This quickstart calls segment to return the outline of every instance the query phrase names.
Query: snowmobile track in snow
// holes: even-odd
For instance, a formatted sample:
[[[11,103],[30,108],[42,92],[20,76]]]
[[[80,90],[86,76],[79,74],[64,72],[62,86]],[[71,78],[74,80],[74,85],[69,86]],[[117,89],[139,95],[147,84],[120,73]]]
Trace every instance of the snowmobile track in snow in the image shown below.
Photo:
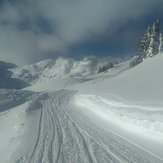
[[[25,159],[20,159],[16,162],[21,163],[85,163],[143,163],[159,163],[163,162],[162,160],[142,149],[130,142],[124,139],[110,131],[106,130],[101,127],[97,126],[95,122],[88,117],[80,108],[76,108],[71,102],[71,98],[74,94],[74,92],[63,90],[52,93],[49,93],[49,97],[42,102],[42,107],[40,110],[40,118],[38,126],[39,126],[37,140],[30,155],[31,156],[21,157]]]

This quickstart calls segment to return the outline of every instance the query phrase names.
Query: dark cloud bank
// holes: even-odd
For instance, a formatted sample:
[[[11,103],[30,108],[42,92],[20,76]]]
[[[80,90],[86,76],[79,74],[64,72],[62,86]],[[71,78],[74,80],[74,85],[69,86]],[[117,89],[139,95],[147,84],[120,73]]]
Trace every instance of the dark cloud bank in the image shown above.
[[[56,0],[11,0],[5,1],[0,1],[0,59],[21,64],[33,62],[51,56],[65,55],[66,56],[72,55],[76,57],[85,53],[86,56],[88,54],[99,53],[100,56],[100,51],[104,54],[114,52],[114,49],[120,48],[116,53],[126,53],[130,51],[138,36],[143,28],[162,12],[163,0],[139,0],[135,1],[127,0]]]

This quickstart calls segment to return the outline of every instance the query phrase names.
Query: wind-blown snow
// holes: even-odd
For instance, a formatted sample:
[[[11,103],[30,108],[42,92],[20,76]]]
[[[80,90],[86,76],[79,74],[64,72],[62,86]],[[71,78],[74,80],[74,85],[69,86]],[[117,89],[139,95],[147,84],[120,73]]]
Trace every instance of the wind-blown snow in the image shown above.
[[[146,108],[143,108],[143,106],[126,105],[117,101],[109,101],[99,96],[89,95],[80,95],[75,97],[75,100],[78,105],[84,108],[90,109],[95,113],[106,120],[119,125],[121,127],[133,132],[136,132],[144,136],[149,138],[149,137],[163,141],[163,115],[162,108],[155,108],[154,107],[155,111],[146,111]]]

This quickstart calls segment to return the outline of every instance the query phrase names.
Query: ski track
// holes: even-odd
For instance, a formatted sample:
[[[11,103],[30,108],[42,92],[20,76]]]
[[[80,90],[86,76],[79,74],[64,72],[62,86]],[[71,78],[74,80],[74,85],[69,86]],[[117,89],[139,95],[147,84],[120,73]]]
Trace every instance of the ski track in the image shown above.
[[[74,94],[74,92],[63,90],[61,90],[53,93],[49,93],[49,98],[43,101],[42,102],[42,107],[40,111],[40,120],[38,126],[38,134],[36,142],[32,150],[25,155],[18,159],[17,163],[159,163],[163,162],[162,160],[148,152],[142,149],[130,142],[115,134],[96,125],[94,121],[89,119],[89,117],[79,108],[75,108],[71,102],[71,98]]]

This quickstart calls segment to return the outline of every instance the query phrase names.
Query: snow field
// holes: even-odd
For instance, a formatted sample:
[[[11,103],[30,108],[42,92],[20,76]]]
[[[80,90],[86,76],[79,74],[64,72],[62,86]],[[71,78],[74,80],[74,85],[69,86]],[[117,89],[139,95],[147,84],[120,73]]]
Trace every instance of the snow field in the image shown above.
[[[162,153],[163,149],[163,94],[162,87],[163,79],[162,75],[163,55],[161,54],[152,58],[149,58],[142,63],[132,69],[128,69],[129,62],[120,63],[113,68],[104,73],[93,75],[89,75],[96,71],[98,66],[88,59],[76,62],[72,60],[61,59],[55,60],[47,60],[31,65],[16,68],[11,70],[15,73],[12,75],[33,85],[24,89],[29,91],[4,90],[0,90],[0,162],[7,163],[15,162],[18,163],[51,163],[55,162],[62,163],[130,163],[163,163],[163,157]]]
[[[11,158],[14,160],[15,155],[13,155],[13,151],[20,146],[21,140],[21,138],[24,134],[26,129],[26,125],[25,110],[28,106],[29,105],[28,102],[27,102],[15,108],[12,108],[12,110],[8,110],[1,113],[0,114],[0,158],[1,162],[8,162]]]
[[[118,125],[122,128],[124,128],[130,131],[138,133],[142,136],[143,136],[161,141],[163,141],[163,112],[159,110],[161,108],[155,108],[154,107],[155,111],[150,111],[146,109],[146,105],[145,107],[141,106],[134,106],[121,103],[123,102],[113,101],[109,101],[99,96],[91,95],[76,95],[74,99],[74,102],[78,105],[86,109],[90,109],[91,111],[95,113],[102,118],[110,122],[114,123]]]
[[[151,163],[156,162],[161,163],[162,159],[157,156],[146,151],[142,149],[128,141],[113,133],[103,128],[99,119],[93,119],[88,116],[91,114],[86,114],[86,112],[79,107],[75,106],[72,100],[76,92],[67,90],[61,90],[49,93],[48,94],[48,98],[46,94],[39,95],[35,101],[37,103],[41,101],[42,107],[38,107],[41,109],[35,109],[35,105],[31,105],[29,110],[31,110],[26,114],[31,114],[34,110],[40,113],[39,121],[37,121],[38,130],[33,130],[35,136],[37,135],[36,141],[29,151],[24,155],[17,160],[18,163],[27,163],[25,162],[34,163],[46,162],[51,163],[55,162],[64,163],[77,163],[75,162],[84,163],[102,163],[111,162],[115,163],[134,162],[136,161],[146,163]],[[28,134],[30,133],[30,129]]]

